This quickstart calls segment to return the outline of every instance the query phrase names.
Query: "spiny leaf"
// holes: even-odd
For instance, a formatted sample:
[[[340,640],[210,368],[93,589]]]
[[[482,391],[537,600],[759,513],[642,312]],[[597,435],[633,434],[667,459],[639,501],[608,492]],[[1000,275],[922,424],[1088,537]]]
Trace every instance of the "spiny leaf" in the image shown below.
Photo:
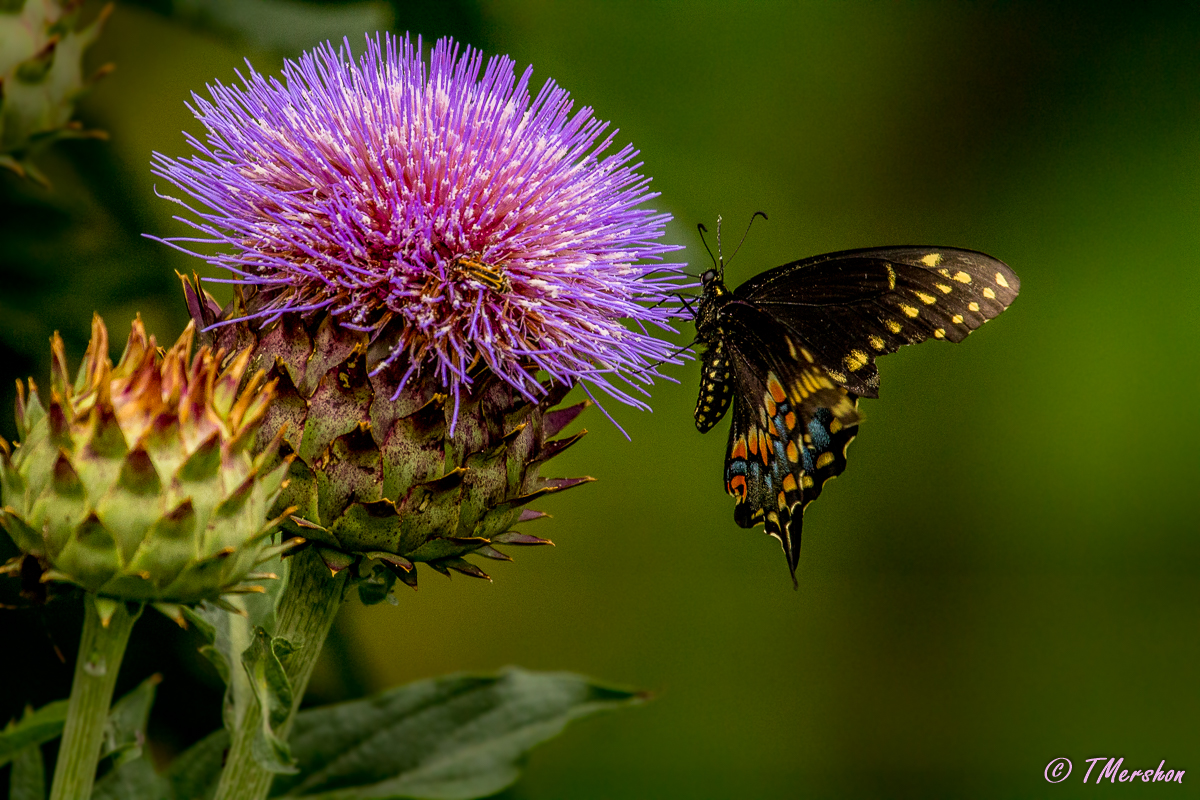
[[[149,714],[155,698],[156,688],[163,676],[155,673],[115,703],[111,709],[105,727],[100,757],[113,756],[114,768],[142,756]]]
[[[31,744],[16,753],[11,771],[9,796],[10,800],[44,800],[46,795],[44,763],[42,754],[39,746]]]
[[[258,701],[261,723],[252,746],[252,752],[257,762],[264,770],[277,773],[295,773],[296,767],[286,740],[276,733],[276,728],[284,722],[291,711],[293,696],[292,687],[280,660],[280,655],[292,652],[291,644],[271,636],[263,628],[258,628],[251,646],[242,656],[242,662],[250,679],[250,687]]]
[[[497,675],[453,675],[396,688],[370,698],[307,711],[298,716],[290,741],[301,771],[294,776],[276,778],[271,796],[327,799],[368,797],[475,798],[493,795],[517,780],[520,762],[533,747],[559,734],[569,721],[605,709],[616,708],[644,698],[640,693],[605,686],[570,673],[537,673],[511,667]]]
[[[36,710],[27,709],[20,721],[11,721],[0,734],[0,766],[12,761],[22,749],[31,745],[39,745],[58,737],[61,733],[67,714],[68,703],[66,699],[52,702]]]
[[[299,712],[289,741],[300,770],[296,775],[275,777],[270,797],[346,800],[353,798],[437,798],[441,800],[465,800],[493,795],[516,781],[523,758],[536,746],[559,734],[568,722],[598,711],[627,706],[645,699],[645,694],[603,685],[575,674],[530,672],[514,667],[495,675],[451,675],[394,688],[368,698]],[[219,730],[192,747],[170,766],[155,794],[129,795],[181,800],[206,796],[219,780],[223,753],[229,744],[228,731]]]

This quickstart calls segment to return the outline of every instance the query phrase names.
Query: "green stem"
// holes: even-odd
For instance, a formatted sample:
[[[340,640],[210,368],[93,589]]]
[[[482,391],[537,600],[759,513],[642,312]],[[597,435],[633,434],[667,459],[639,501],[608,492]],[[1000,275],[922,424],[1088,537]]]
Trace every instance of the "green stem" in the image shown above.
[[[95,595],[89,592],[84,594],[84,622],[64,730],[55,770],[50,800],[77,800],[89,797],[92,791],[106,723],[119,668],[133,627],[141,612],[139,605],[131,612],[125,603],[118,603],[107,625],[102,624]]]
[[[314,548],[310,547],[291,557],[287,584],[278,599],[275,637],[287,640],[295,649],[291,654],[283,657],[281,662],[293,691],[293,702],[287,720],[275,730],[282,740],[287,737],[304,694],[311,674],[342,600],[345,583],[345,571],[333,576]],[[214,800],[260,800],[267,797],[274,775],[261,767],[253,757],[253,743],[262,723],[257,700],[251,700],[238,724]]]

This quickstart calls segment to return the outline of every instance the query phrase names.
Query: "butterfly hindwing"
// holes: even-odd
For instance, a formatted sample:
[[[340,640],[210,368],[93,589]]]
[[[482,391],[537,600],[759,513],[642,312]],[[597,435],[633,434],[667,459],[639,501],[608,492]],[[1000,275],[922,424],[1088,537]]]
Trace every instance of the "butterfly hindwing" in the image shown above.
[[[848,421],[846,425],[826,406],[807,407],[800,393],[804,385],[815,385],[816,366],[788,364],[783,380],[773,371],[767,371],[762,394],[739,394],[735,400],[725,466],[725,489],[735,500],[735,522],[745,529],[763,523],[766,533],[780,540],[793,577],[799,557],[804,508],[819,496],[825,482],[845,471],[846,449],[857,431],[858,415],[848,416],[845,408],[838,409]],[[855,399],[838,389],[838,406],[848,403],[851,410],[855,410]]]

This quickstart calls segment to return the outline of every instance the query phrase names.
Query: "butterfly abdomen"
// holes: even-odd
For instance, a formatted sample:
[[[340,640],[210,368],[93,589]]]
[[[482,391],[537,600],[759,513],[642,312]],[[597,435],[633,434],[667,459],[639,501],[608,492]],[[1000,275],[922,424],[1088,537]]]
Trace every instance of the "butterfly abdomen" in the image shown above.
[[[717,338],[704,355],[701,376],[701,385],[694,416],[697,428],[703,433],[711,429],[726,413],[733,395],[732,379],[730,362],[722,339]]]

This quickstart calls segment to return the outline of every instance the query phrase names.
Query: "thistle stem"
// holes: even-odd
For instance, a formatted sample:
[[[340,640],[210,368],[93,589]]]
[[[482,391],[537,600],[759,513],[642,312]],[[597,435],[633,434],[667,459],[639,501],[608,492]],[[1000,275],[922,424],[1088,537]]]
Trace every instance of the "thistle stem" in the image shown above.
[[[84,622],[63,735],[54,774],[50,800],[75,800],[89,797],[92,791],[104,733],[118,672],[132,629],[141,612],[141,606],[136,606],[132,612],[127,604],[119,602],[107,625],[102,623],[94,594],[89,592],[84,594]]]
[[[286,740],[320,652],[342,601],[345,584],[345,572],[333,576],[314,548],[307,548],[291,558],[287,584],[278,601],[275,637],[287,639],[296,649],[280,659],[293,691],[293,704],[287,720],[276,729],[276,735]],[[255,699],[249,704],[233,735],[232,743],[214,800],[260,800],[267,797],[274,775],[260,766],[253,756],[253,744],[262,723],[258,703]]]

